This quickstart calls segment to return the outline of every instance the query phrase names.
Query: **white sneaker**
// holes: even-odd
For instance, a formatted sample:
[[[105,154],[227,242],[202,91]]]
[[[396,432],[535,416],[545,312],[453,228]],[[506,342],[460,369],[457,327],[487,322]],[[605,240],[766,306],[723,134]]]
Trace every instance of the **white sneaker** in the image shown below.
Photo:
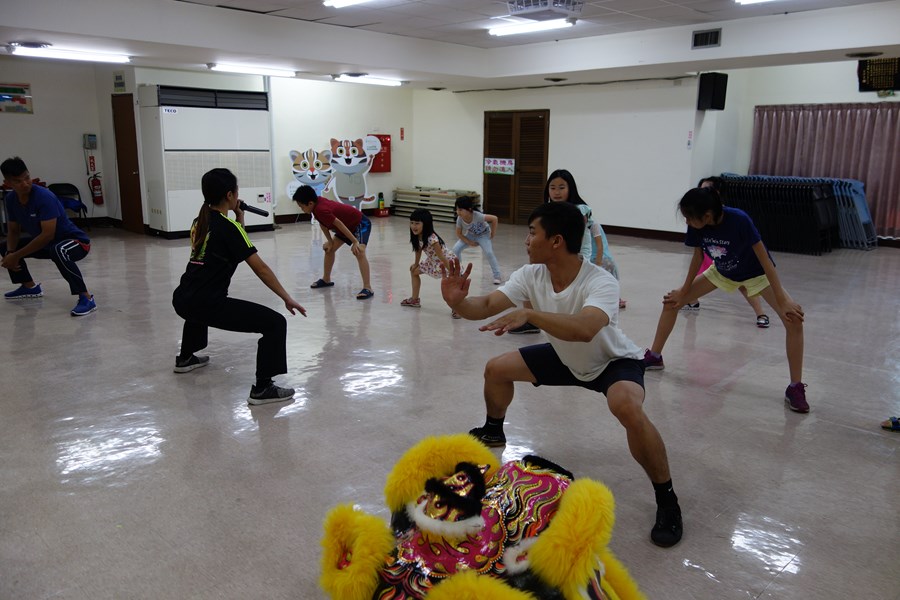
[[[502,284],[502,281],[500,277],[494,277],[493,279],[493,283],[494,285],[498,285]]]

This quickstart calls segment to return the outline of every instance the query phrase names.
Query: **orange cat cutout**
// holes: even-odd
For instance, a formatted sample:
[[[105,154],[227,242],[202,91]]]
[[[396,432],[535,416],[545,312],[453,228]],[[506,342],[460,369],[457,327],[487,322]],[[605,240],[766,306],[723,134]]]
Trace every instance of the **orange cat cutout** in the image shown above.
[[[346,139],[342,140],[331,138],[331,165],[334,173],[324,191],[332,190],[336,199],[341,202],[351,205],[358,209],[362,208],[363,202],[374,203],[376,195],[368,193],[366,175],[372,167],[372,157],[382,149],[379,139],[368,135],[364,140],[360,138],[353,140]]]

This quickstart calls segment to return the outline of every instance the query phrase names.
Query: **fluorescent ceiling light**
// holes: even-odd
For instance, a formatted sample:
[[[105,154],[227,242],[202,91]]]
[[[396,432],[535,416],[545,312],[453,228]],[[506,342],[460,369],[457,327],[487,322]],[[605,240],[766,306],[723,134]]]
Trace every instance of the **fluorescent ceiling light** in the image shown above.
[[[284,77],[291,78],[296,77],[296,72],[291,70],[239,65],[227,65],[223,64],[209,63],[208,68],[213,71],[222,72],[265,76]]]
[[[7,47],[9,52],[14,55],[36,57],[95,62],[118,63],[126,63],[130,62],[130,57],[126,55],[84,51],[66,50],[48,47],[29,47],[21,45],[12,44]]]
[[[569,19],[562,18],[550,20],[533,22],[514,25],[508,25],[492,28],[487,32],[491,35],[500,36],[529,33],[543,31],[566,28],[574,25],[574,19]]]
[[[745,5],[755,4],[760,3],[772,1],[774,0],[735,0],[738,4]]]
[[[399,80],[385,79],[368,76],[351,76],[342,74],[334,77],[334,81],[342,82],[357,83],[396,87],[401,86],[403,82]]]
[[[335,8],[342,8],[348,6],[365,3],[371,0],[325,0],[322,5]]]

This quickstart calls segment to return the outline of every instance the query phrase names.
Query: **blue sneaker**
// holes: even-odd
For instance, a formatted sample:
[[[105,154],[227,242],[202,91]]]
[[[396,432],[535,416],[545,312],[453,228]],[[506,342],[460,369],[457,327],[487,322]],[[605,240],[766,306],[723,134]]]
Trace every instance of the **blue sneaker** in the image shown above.
[[[79,295],[78,303],[76,305],[71,311],[71,316],[83,316],[91,313],[97,310],[97,306],[92,295],[88,300],[83,296]]]
[[[24,285],[22,285],[15,290],[5,293],[4,297],[9,300],[13,300],[29,298],[37,298],[43,296],[42,290],[40,284],[36,284],[34,287],[29,288]]]

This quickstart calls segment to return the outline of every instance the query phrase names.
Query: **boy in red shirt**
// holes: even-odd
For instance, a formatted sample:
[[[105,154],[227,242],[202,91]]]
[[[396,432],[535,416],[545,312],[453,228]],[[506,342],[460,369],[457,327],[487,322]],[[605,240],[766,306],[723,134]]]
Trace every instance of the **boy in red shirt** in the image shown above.
[[[326,238],[323,248],[325,252],[324,259],[323,276],[311,285],[312,288],[332,287],[331,272],[334,264],[336,251],[344,244],[350,245],[351,251],[357,259],[364,286],[355,297],[360,300],[371,298],[374,294],[370,282],[370,268],[365,252],[371,229],[371,222],[361,211],[349,205],[319,197],[312,187],[305,185],[298,188],[292,197],[304,213],[313,215],[318,222]],[[332,231],[336,234],[332,238]]]

